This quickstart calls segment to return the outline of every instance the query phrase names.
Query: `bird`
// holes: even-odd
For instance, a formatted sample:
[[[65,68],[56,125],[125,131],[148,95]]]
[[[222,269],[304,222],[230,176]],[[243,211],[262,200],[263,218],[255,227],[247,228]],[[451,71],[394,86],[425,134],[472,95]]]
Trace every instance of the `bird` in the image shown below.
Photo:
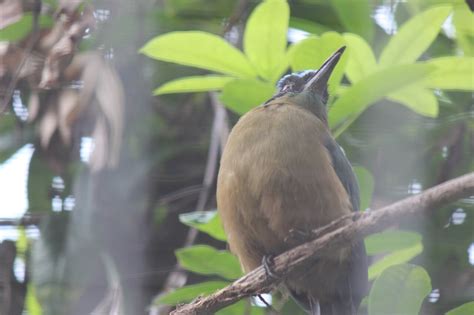
[[[246,273],[260,266],[264,261],[266,268],[271,267],[269,259],[302,243],[298,238],[289,237],[296,231],[305,235],[359,209],[359,188],[351,165],[342,149],[332,136],[328,124],[327,106],[328,96],[328,81],[346,47],[341,47],[328,58],[319,69],[288,74],[279,80],[276,94],[267,101],[244,114],[235,125],[231,131],[221,157],[217,183],[217,206],[230,249],[238,258],[242,268]],[[362,299],[366,294],[368,285],[367,258],[363,242],[359,241],[320,257],[302,271],[284,279],[284,285],[294,299],[308,314],[335,315],[355,314]]]

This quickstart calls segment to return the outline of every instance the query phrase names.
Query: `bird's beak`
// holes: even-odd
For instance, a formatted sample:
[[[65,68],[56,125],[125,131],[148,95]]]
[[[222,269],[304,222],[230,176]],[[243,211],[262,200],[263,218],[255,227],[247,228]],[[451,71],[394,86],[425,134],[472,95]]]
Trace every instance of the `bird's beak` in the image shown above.
[[[319,95],[323,95],[327,89],[327,84],[329,79],[331,75],[346,47],[343,46],[330,56],[323,64],[320,68],[310,80],[306,84],[303,91],[309,91],[318,93]]]

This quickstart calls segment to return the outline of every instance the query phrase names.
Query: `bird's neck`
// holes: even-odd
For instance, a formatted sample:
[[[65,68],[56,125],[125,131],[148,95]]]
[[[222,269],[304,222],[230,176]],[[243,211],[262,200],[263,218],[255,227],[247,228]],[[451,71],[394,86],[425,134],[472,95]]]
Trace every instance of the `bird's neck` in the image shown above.
[[[293,97],[292,102],[296,105],[304,108],[316,116],[328,127],[327,112],[326,106],[320,98],[312,93],[301,93]]]

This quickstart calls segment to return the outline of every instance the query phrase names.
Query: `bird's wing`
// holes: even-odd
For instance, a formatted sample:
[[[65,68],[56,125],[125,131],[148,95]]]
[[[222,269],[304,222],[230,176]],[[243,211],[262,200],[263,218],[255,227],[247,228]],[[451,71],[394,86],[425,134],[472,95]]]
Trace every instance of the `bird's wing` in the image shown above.
[[[340,287],[340,293],[341,299],[345,299],[345,301],[339,301],[339,305],[334,305],[330,306],[333,310],[342,304],[346,304],[349,297],[352,301],[350,301],[354,308],[358,307],[363,297],[367,294],[368,286],[368,265],[364,242],[360,241],[353,246],[351,254],[350,272],[348,273],[348,277]],[[331,157],[335,171],[350,197],[352,205],[353,211],[358,211],[360,202],[359,189],[356,177],[350,164],[341,147],[331,138],[325,145]]]
[[[331,157],[333,163],[333,167],[339,179],[343,185],[349,195],[352,205],[353,211],[358,211],[360,202],[359,189],[355,175],[352,168],[341,147],[332,139],[328,139],[325,145]]]

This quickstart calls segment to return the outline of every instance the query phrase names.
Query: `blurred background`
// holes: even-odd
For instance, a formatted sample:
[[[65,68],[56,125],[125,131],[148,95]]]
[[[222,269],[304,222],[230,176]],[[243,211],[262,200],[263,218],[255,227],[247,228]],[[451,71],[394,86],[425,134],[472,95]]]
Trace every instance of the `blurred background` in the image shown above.
[[[173,31],[201,30],[221,36],[241,50],[246,21],[260,1],[204,0],[95,0],[89,1],[69,0],[5,0],[0,2],[0,97],[0,314],[167,314],[175,303],[165,303],[159,298],[178,288],[208,280],[223,280],[218,274],[210,277],[178,265],[174,250],[197,244],[207,244],[225,250],[225,242],[193,229],[182,213],[209,211],[213,219],[215,207],[215,185],[219,158],[227,134],[240,115],[220,97],[219,91],[153,96],[153,90],[164,83],[185,76],[204,75],[208,71],[152,59],[138,52],[152,38]],[[424,112],[387,97],[366,108],[337,138],[354,166],[358,166],[362,189],[368,197],[366,207],[375,209],[455,177],[474,170],[474,108],[472,88],[474,77],[472,63],[462,88],[433,89],[436,107]],[[354,33],[364,38],[377,58],[402,24],[434,6],[448,4],[454,5],[429,47],[420,57],[420,61],[445,56],[473,57],[474,53],[474,17],[465,1],[419,0],[370,0],[365,1],[290,0],[288,44],[298,43],[312,34],[320,35],[329,31]],[[424,267],[431,278],[431,292],[423,303],[421,314],[441,314],[474,298],[474,198],[468,198],[436,211],[434,216],[402,222],[398,228],[417,232],[417,250],[404,260]],[[221,314],[263,314],[263,307],[248,307]],[[346,77],[341,82],[341,95],[351,80]],[[413,34],[413,45],[419,39]],[[372,255],[374,261],[382,256]]]

